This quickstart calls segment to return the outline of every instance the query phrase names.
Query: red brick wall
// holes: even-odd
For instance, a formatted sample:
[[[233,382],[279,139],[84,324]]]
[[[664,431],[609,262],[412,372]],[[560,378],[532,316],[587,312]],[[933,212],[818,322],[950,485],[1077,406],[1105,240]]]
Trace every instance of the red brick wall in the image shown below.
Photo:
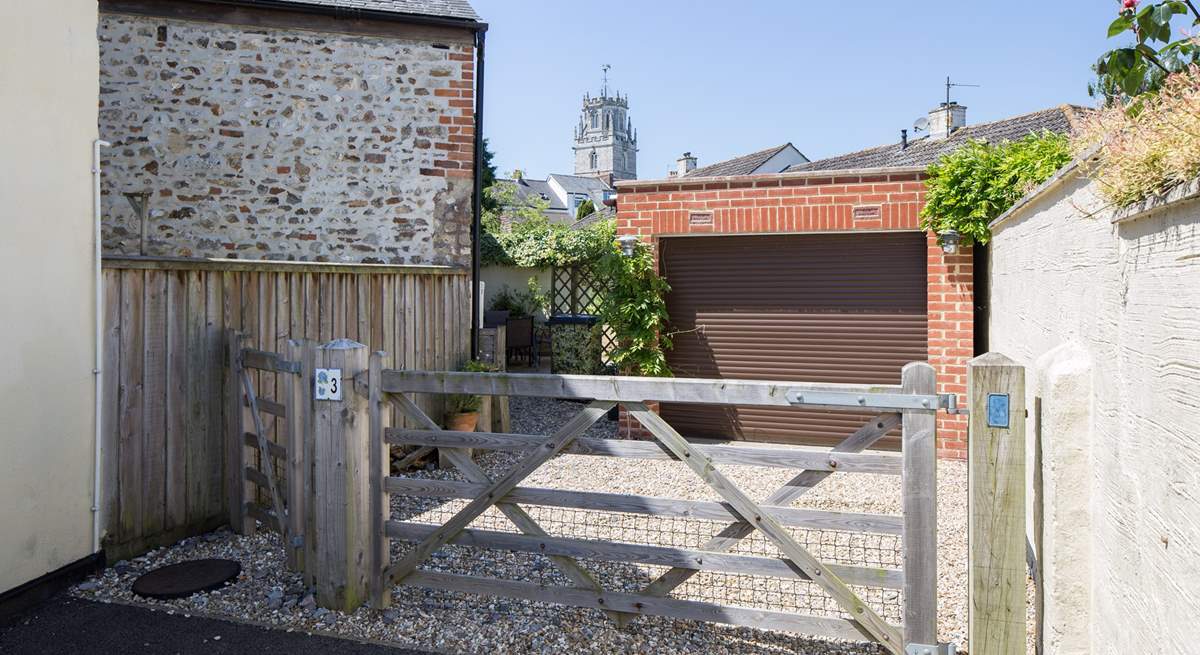
[[[804,173],[656,181],[634,181],[618,183],[617,234],[634,234],[655,248],[659,237],[696,234],[798,233],[855,231],[918,230],[925,189],[920,170],[837,174]],[[972,256],[969,250],[952,256],[945,255],[930,234],[927,260],[928,292],[929,360],[937,372],[939,392],[960,394],[960,407],[965,404],[966,362],[973,354]],[[939,456],[964,459],[966,443],[966,418],[939,414],[938,429]],[[692,225],[689,217],[696,212],[712,212],[711,223]],[[622,431],[631,430],[627,417],[622,417]],[[861,208],[878,207],[877,212]]]

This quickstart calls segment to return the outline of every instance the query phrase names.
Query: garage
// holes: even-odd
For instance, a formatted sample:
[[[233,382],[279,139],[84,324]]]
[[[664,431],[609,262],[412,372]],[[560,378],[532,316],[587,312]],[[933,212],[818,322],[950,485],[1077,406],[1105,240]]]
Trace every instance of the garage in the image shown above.
[[[668,363],[677,377],[690,377],[852,383],[900,383],[900,368],[908,362],[927,360],[927,239],[922,232],[875,232],[661,237],[660,267],[672,288],[667,300],[675,347],[668,352]],[[661,413],[684,436],[831,446],[861,426],[866,417],[843,412],[771,408],[734,408],[664,403]],[[884,440],[879,447],[896,448],[898,444]]]

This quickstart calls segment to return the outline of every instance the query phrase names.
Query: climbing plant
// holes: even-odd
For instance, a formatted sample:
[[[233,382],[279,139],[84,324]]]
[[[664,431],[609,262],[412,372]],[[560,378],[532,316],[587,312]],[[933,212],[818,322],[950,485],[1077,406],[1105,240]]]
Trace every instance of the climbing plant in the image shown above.
[[[601,274],[609,280],[610,288],[600,312],[601,321],[611,328],[614,335],[615,347],[609,354],[612,363],[623,372],[647,376],[666,377],[672,374],[666,362],[665,351],[671,347],[671,336],[666,332],[667,314],[665,297],[670,288],[666,280],[657,273],[653,253],[642,243],[637,244],[632,257],[625,257],[615,243],[610,242],[609,252],[597,263]]]
[[[537,196],[519,197],[514,183],[499,182],[486,190],[487,194],[495,200],[498,209],[484,212],[481,220],[484,234],[481,243],[482,264],[487,265],[501,265],[540,268],[571,265],[599,260],[610,250],[615,234],[613,220],[601,221],[580,229],[550,222],[545,213],[549,203]]]
[[[994,144],[979,140],[972,140],[928,167],[926,206],[921,210],[922,229],[936,233],[954,229],[964,237],[963,244],[986,243],[990,238],[989,223],[1009,208],[1019,199],[1071,160],[1070,140],[1063,134],[1045,132],[1030,134],[1016,141],[1006,141]]]

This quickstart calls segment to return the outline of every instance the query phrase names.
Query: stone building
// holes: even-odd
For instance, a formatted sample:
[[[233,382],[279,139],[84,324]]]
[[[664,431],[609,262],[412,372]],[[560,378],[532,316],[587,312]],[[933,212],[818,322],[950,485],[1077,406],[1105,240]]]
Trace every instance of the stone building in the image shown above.
[[[637,178],[637,134],[628,115],[628,96],[621,96],[619,92],[610,97],[606,81],[598,97],[584,96],[580,119],[574,134],[575,175],[599,177],[610,184],[617,180],[631,180]]]
[[[470,266],[475,118],[475,33],[482,25],[466,0],[295,0],[273,3],[140,0],[100,0],[100,136],[114,144],[104,158],[104,246],[107,255]]]

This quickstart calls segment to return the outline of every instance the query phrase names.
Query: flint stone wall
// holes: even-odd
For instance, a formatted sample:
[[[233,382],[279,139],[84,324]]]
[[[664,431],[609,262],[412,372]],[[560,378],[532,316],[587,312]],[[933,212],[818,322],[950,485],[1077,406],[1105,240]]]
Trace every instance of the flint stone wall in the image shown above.
[[[474,55],[471,46],[398,38],[250,27],[105,13],[100,19],[100,136],[114,144],[104,151],[103,234],[105,254],[469,266],[472,180]],[[144,233],[142,220],[124,194],[149,192]]]

